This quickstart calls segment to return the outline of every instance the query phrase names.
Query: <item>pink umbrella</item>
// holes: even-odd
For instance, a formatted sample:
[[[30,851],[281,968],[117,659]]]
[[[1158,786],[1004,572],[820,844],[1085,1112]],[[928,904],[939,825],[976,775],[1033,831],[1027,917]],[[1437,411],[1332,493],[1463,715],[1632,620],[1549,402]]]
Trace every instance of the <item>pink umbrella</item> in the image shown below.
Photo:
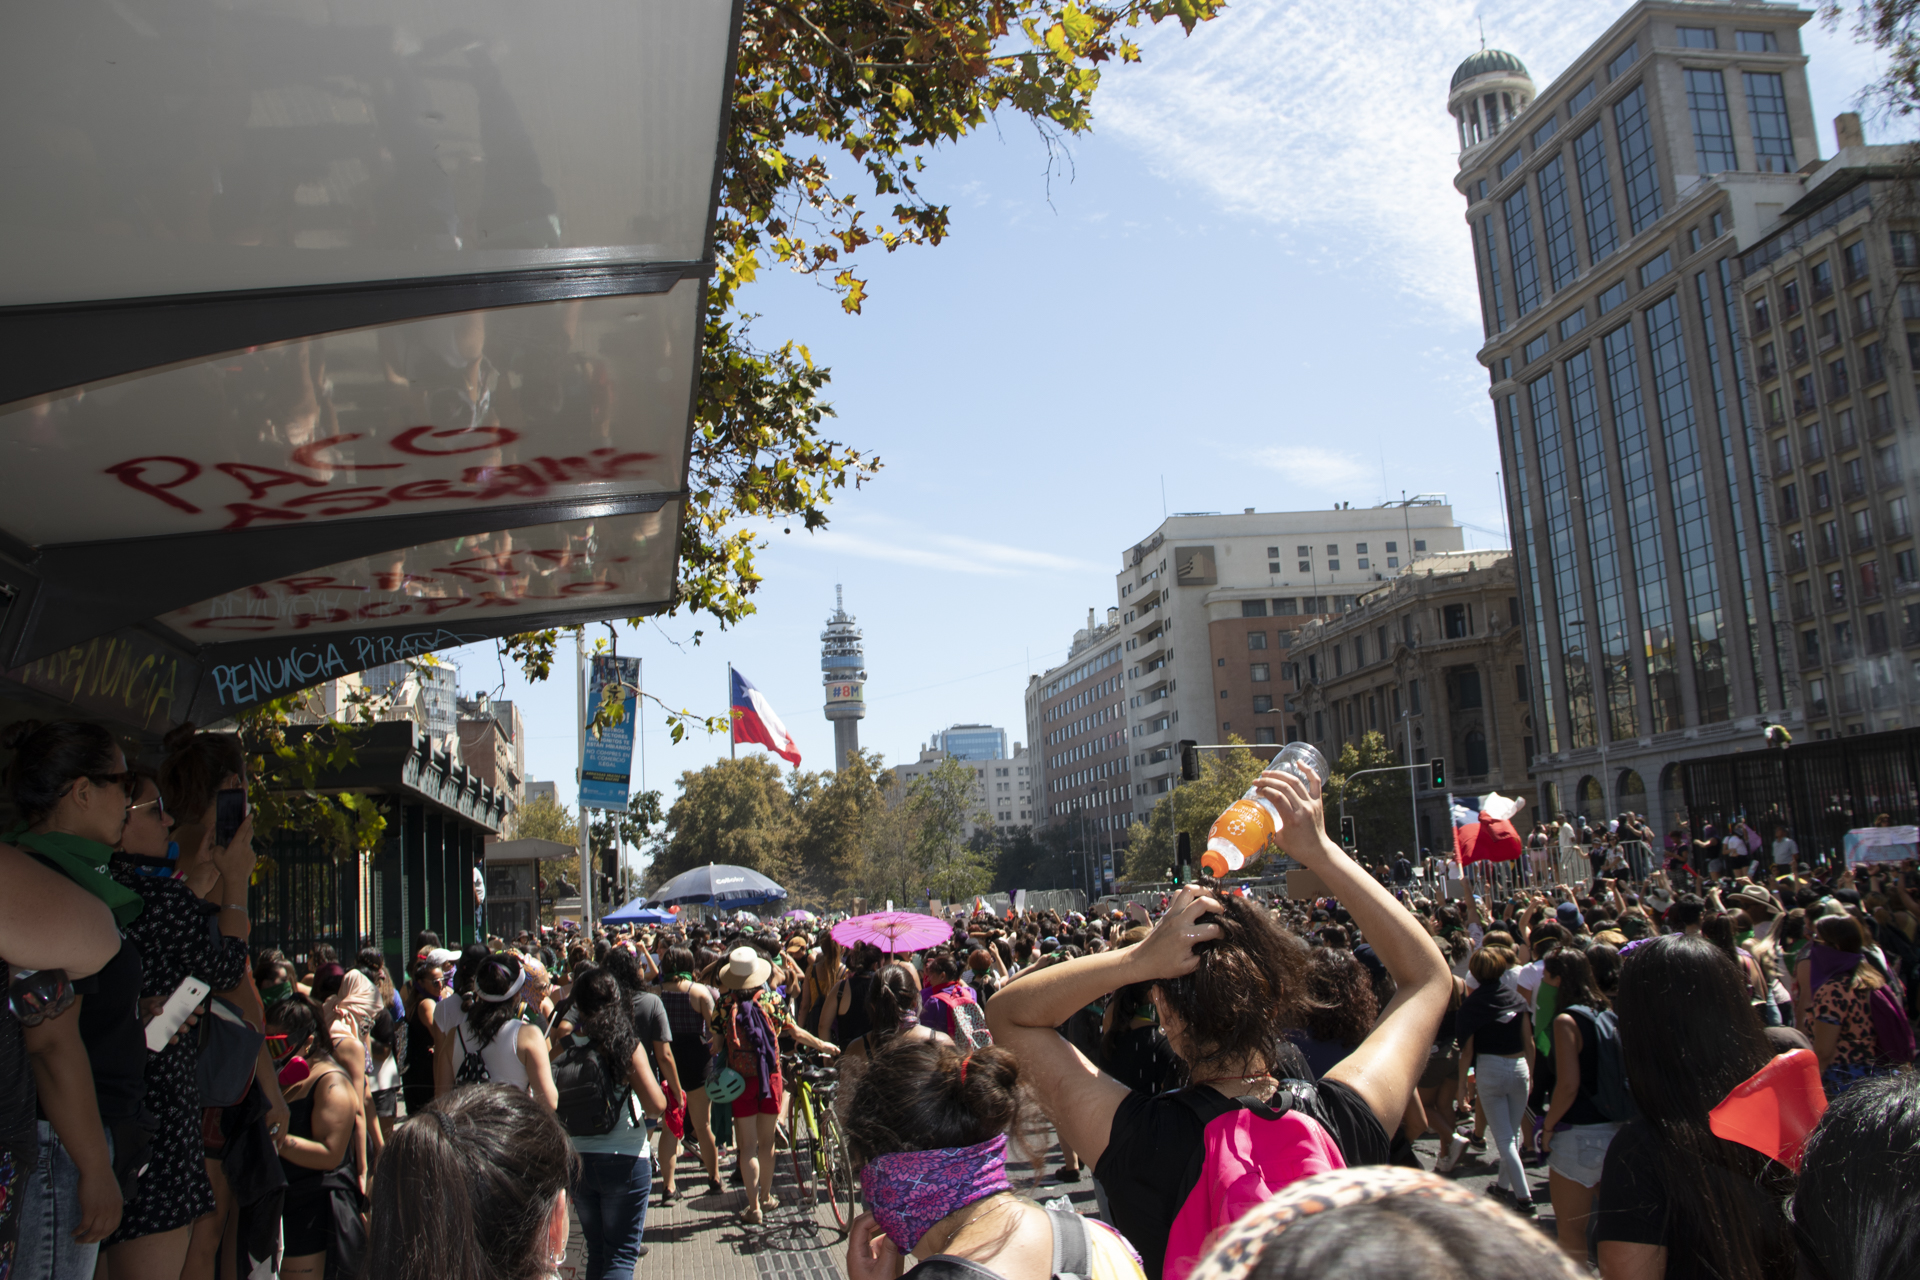
[[[834,925],[830,931],[832,937],[844,947],[867,942],[892,954],[901,951],[912,952],[939,945],[952,939],[952,929],[948,924],[932,916],[916,913],[894,911],[873,913],[851,918]]]

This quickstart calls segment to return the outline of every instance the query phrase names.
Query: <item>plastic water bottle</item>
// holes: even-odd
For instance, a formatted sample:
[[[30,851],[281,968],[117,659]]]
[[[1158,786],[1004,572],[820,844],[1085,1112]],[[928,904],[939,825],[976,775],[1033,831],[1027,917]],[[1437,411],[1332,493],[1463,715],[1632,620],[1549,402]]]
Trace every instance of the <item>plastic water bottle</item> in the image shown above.
[[[1257,788],[1252,788],[1218,817],[1209,829],[1207,847],[1202,857],[1202,869],[1218,877],[1236,872],[1261,851],[1282,826],[1281,814],[1269,801],[1257,794]],[[1304,741],[1287,744],[1268,765],[1267,769],[1289,772],[1305,783],[1316,777],[1323,787],[1330,776],[1330,766],[1321,752]]]

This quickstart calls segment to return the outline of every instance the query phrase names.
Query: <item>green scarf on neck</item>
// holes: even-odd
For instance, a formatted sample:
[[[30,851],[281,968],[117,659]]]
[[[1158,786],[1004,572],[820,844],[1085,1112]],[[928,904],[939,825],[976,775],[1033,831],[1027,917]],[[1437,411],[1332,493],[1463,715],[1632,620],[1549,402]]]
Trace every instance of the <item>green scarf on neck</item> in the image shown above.
[[[33,850],[52,862],[72,881],[108,905],[118,926],[124,927],[139,915],[144,907],[144,899],[135,891],[112,878],[107,869],[113,851],[109,845],[73,834],[58,832],[30,832],[23,826],[5,838],[9,843]]]

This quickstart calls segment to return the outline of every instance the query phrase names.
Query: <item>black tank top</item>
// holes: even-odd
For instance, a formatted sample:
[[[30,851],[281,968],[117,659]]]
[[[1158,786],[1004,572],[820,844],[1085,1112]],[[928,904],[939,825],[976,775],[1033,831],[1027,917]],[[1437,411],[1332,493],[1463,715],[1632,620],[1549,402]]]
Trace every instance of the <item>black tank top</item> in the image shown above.
[[[349,1140],[342,1155],[340,1165],[333,1171],[310,1168],[280,1158],[290,1192],[305,1187],[317,1186],[329,1173],[351,1169],[354,1157],[353,1142]],[[312,1130],[315,1091],[321,1086],[317,1080],[304,1096],[288,1103],[289,1112],[288,1131],[290,1135],[318,1142]]]
[[[676,1041],[687,1039],[700,1039],[705,1035],[706,1023],[695,1007],[690,992],[661,989],[659,997],[665,1009],[672,1038]]]
[[[431,1088],[433,1084],[434,1054],[434,1030],[430,1021],[423,1022],[418,1016],[418,1006],[422,1001],[415,1000],[413,1009],[409,1010],[406,1043],[406,1060],[401,1081],[408,1087]]]
[[[871,970],[852,974],[848,980],[849,1004],[846,1012],[839,1014],[834,1024],[832,1041],[839,1047],[844,1048],[854,1040],[867,1034],[872,1026],[866,1007],[868,994],[875,975]]]

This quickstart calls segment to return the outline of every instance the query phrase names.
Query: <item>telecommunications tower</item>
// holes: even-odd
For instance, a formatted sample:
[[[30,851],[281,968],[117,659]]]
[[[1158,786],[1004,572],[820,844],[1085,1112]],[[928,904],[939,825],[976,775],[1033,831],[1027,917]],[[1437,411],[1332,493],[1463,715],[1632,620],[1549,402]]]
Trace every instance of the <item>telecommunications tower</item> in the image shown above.
[[[822,634],[822,667],[825,690],[824,713],[835,729],[834,766],[836,771],[844,766],[850,754],[858,750],[858,722],[865,717],[864,693],[865,671],[861,632],[852,616],[845,611],[840,586],[836,584],[836,607]]]

